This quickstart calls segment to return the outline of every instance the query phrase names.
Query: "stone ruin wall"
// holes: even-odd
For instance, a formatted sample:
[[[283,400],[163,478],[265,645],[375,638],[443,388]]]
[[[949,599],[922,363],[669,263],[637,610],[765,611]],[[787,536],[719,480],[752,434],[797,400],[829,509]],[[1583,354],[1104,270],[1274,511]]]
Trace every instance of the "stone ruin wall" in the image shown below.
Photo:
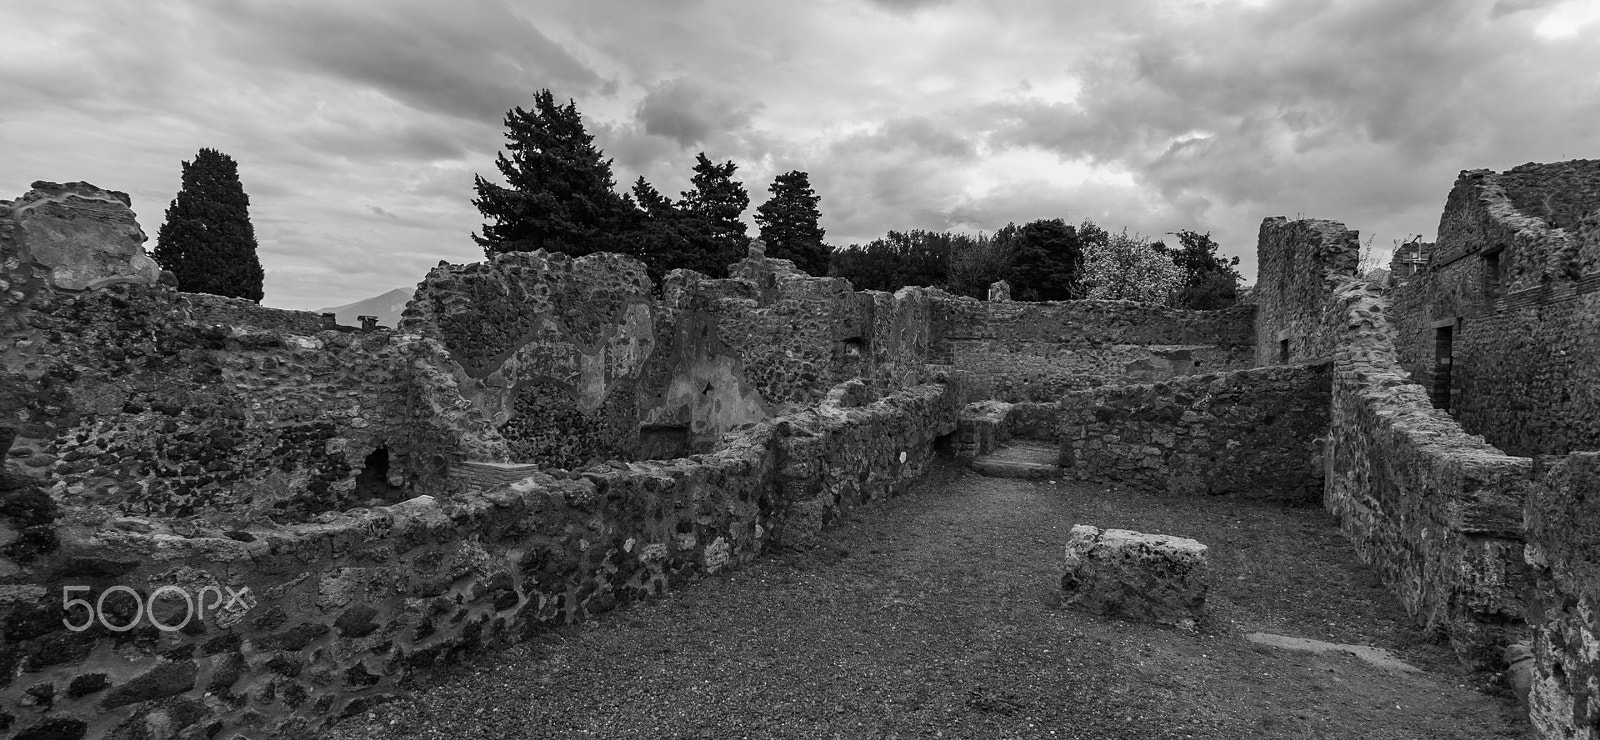
[[[1153,382],[1170,378],[1240,369],[1252,366],[1255,307],[1243,306],[1217,311],[1194,311],[1126,301],[1087,300],[1052,302],[979,301],[940,293],[932,305],[932,360],[968,372],[980,396],[1011,402],[1053,402],[1064,393],[1106,385]]]
[[[1255,324],[1255,366],[1326,360],[1333,356],[1338,336],[1323,321],[1322,305],[1336,280],[1355,273],[1359,252],[1357,233],[1334,221],[1307,219],[1290,221],[1281,216],[1263,220],[1258,236],[1258,277],[1253,296],[1258,309]]]
[[[1522,624],[1520,507],[1530,461],[1511,457],[1463,431],[1458,423],[1428,403],[1426,390],[1412,381],[1398,365],[1391,307],[1381,293],[1356,277],[1358,235],[1335,221],[1288,219],[1266,218],[1260,231],[1258,262],[1263,265],[1258,284],[1258,362],[1280,363],[1287,339],[1289,361],[1332,357],[1330,429],[1324,445],[1323,504],[1337,518],[1362,560],[1376,569],[1416,622],[1448,636],[1461,659],[1481,668],[1499,669],[1499,649],[1519,635]]]
[[[220,535],[157,524],[153,530],[106,527],[73,539],[31,566],[38,579],[0,587],[0,612],[7,642],[0,649],[0,729],[53,731],[64,737],[137,737],[156,728],[205,736],[223,729],[299,736],[389,698],[414,676],[475,650],[506,645],[549,625],[567,624],[746,562],[774,543],[802,544],[853,507],[905,491],[931,459],[937,437],[951,433],[963,398],[954,384],[921,385],[869,403],[864,388],[846,386],[814,409],[765,421],[729,436],[710,454],[676,460],[617,463],[578,473],[535,473],[512,485],[446,499],[423,495],[398,504],[357,509],[304,524],[250,527]],[[146,623],[128,632],[65,629],[57,582],[88,586],[92,595],[119,584],[149,595],[162,586],[248,588],[248,598],[178,632],[162,632]],[[157,602],[163,623],[177,623],[186,612],[178,600]]]
[[[1501,648],[1524,635],[1521,508],[1531,468],[1529,459],[1509,456],[1461,428],[1460,424],[1430,404],[1426,390],[1409,379],[1398,364],[1388,302],[1371,287],[1352,279],[1328,300],[1329,322],[1345,332],[1334,366],[1332,433],[1328,443],[1325,506],[1337,516],[1362,559],[1375,567],[1418,623],[1447,635],[1461,660],[1478,668],[1499,669]]]
[[[1113,386],[1065,394],[1059,402],[1059,435],[1063,464],[1076,479],[1180,495],[1220,495],[1303,504],[1319,502],[1322,488],[1321,444],[1328,430],[1329,364],[1272,367],[1178,378],[1152,384]]]
[[[569,622],[747,560],[775,543],[804,543],[851,506],[903,490],[923,468],[968,398],[1007,397],[989,443],[1021,428],[1047,435],[1065,418],[1083,422],[1074,459],[1104,463],[1094,477],[1148,487],[1249,495],[1268,472],[1267,457],[1291,463],[1322,424],[1309,399],[1331,386],[1323,502],[1419,621],[1448,635],[1468,663],[1496,668],[1495,649],[1532,622],[1536,661],[1534,723],[1549,734],[1587,725],[1597,668],[1587,494],[1595,485],[1592,453],[1529,460],[1504,454],[1435,408],[1401,368],[1411,307],[1397,317],[1382,295],[1350,279],[1356,236],[1335,222],[1266,220],[1256,307],[1196,313],[1118,303],[986,304],[925,289],[854,293],[843,281],[801,277],[780,262],[753,255],[722,281],[676,272],[656,295],[626,258],[513,255],[471,267],[440,266],[424,281],[399,333],[325,333],[312,315],[175,292],[152,278],[126,244],[56,266],[26,250],[38,244],[12,206],[0,204],[0,245],[24,259],[0,260],[5,300],[5,383],[30,389],[3,411],[21,434],[0,497],[38,503],[43,481],[69,506],[49,547],[33,549],[40,511],[8,507],[1,544],[32,547],[25,562],[9,558],[0,592],[0,731],[30,729],[74,736],[234,727],[302,733],[385,698],[417,673],[481,646],[506,644],[545,624]],[[248,586],[256,601],[185,632],[65,630],[54,587],[69,580],[98,590],[125,583],[146,594],[165,584]],[[1278,411],[1306,417],[1232,477],[1172,475],[1239,452],[1215,443]],[[208,439],[293,457],[247,468],[213,453],[216,470],[183,471],[191,449],[173,445]],[[149,450],[190,488],[153,497],[104,484],[147,462]],[[470,489],[445,473],[467,461],[531,462],[548,469]],[[117,233],[113,195],[52,185],[37,202],[92,204],[90,223]],[[565,448],[538,425],[552,412],[586,442]],[[363,466],[381,447],[394,474],[375,486]],[[1090,401],[1136,422],[1132,431],[1084,414]],[[54,453],[91,440],[108,442],[70,461]],[[1243,364],[1279,365],[1287,337],[1289,367],[1234,373]],[[1087,454],[1096,430],[1118,438],[1101,453]],[[1594,240],[1579,217],[1579,263]],[[184,502],[227,517],[182,517]],[[1551,214],[1574,212],[1567,200],[1551,198]],[[170,508],[117,509],[159,499]],[[1315,475],[1307,459],[1289,475]],[[328,495],[304,495],[321,478]]]
[[[1423,387],[1448,393],[1451,413],[1470,432],[1482,434],[1501,449],[1516,455],[1557,454],[1600,447],[1600,210],[1600,161],[1579,161],[1545,165],[1525,165],[1500,174],[1484,170],[1463,172],[1448,197],[1439,228],[1439,240],[1421,271],[1393,291],[1401,363]],[[1449,378],[1436,377],[1443,332],[1450,332]]]
[[[11,286],[0,338],[0,423],[18,433],[8,459],[25,474],[45,483],[58,502],[105,516],[200,517],[215,526],[270,517],[299,519],[376,500],[398,501],[429,476],[425,451],[446,446],[445,416],[419,405],[414,361],[439,354],[437,348],[399,341],[393,335],[320,332],[321,320],[313,314],[263,308],[247,301],[179,292],[151,275],[127,197],[80,183],[64,186],[36,182],[36,189],[10,206],[0,203],[0,279]],[[382,474],[368,470],[369,459],[382,462]]]
[[[1535,458],[1535,484],[1529,488],[1525,516],[1531,584],[1528,612],[1533,625],[1534,682],[1529,697],[1529,717],[1541,737],[1593,740],[1600,731],[1600,630],[1600,528],[1600,452],[1580,452],[1567,455]]]
[[[917,385],[925,376],[927,297],[918,288],[894,294],[852,291],[847,280],[806,276],[786,261],[754,256],[735,265],[731,279],[716,280],[682,269],[667,275],[658,299],[639,261],[605,252],[580,258],[538,252],[500,255],[488,262],[462,266],[440,265],[423,281],[399,328],[441,342],[462,370],[459,386],[464,398],[490,421],[503,450],[483,460],[535,463],[545,467],[574,468],[608,460],[665,459],[706,451],[727,431],[779,414],[815,405],[836,384],[859,377],[873,393],[883,394]]]

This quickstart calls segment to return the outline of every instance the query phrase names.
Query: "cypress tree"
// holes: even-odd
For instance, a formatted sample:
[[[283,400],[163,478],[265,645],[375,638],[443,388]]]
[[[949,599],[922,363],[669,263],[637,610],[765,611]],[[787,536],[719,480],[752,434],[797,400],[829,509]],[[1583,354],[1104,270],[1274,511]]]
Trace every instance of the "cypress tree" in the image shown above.
[[[165,213],[165,221],[158,231],[158,245],[150,255],[165,269],[172,271],[177,277],[180,290],[243,298],[258,302],[262,299],[264,274],[257,253],[257,244],[248,213],[249,200],[239,179],[237,163],[229,156],[213,149],[201,148],[193,161],[182,162],[181,188]]]
[[[820,225],[819,197],[810,187],[808,173],[796,170],[777,176],[769,189],[771,197],[757,209],[754,217],[760,228],[760,236],[767,244],[767,254],[773,257],[792,260],[797,267],[812,275],[820,276],[828,274],[830,250],[823,241],[825,231]]]
[[[486,219],[482,235],[472,234],[487,256],[503,252],[545,249],[579,256],[598,251],[618,251],[621,235],[627,228],[633,210],[616,191],[610,163],[593,144],[593,136],[587,133],[573,101],[557,106],[549,89],[535,93],[533,111],[515,107],[504,118],[507,151],[497,154],[496,165],[509,186],[500,186],[475,175],[476,198],[472,201]]]

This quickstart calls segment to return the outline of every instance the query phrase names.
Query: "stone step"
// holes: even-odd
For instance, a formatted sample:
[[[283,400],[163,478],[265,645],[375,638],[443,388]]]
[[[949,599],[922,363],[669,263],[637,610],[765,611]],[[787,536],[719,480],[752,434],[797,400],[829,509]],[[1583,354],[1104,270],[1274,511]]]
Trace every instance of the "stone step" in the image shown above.
[[[1062,473],[1059,463],[1060,449],[1057,444],[1041,441],[1015,440],[990,453],[974,459],[971,465],[972,469],[986,476],[997,477],[1039,479],[1060,477]]]

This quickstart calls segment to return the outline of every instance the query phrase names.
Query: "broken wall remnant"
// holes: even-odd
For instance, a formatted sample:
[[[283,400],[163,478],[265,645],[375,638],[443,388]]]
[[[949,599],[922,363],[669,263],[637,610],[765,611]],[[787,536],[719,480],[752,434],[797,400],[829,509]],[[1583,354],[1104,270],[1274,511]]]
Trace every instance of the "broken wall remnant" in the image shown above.
[[[1243,306],[1215,311],[1197,311],[1124,301],[986,302],[938,293],[932,304],[932,360],[969,372],[979,395],[1011,402],[1056,400],[1062,393],[1110,384],[1152,382],[1174,377],[1246,368],[1252,364],[1255,307]]]
[[[66,507],[107,515],[146,515],[246,521],[270,518],[297,520],[367,502],[356,481],[369,454],[382,446],[393,462],[383,501],[405,498],[431,476],[415,452],[447,450],[446,413],[414,419],[417,383],[406,380],[426,368],[431,349],[383,334],[356,336],[322,333],[316,314],[263,308],[248,300],[184,293],[153,276],[125,196],[80,183],[63,186],[41,183],[0,221],[0,261],[14,287],[0,334],[0,421],[18,430],[11,461]]]
[[[1076,479],[1186,495],[1223,495],[1304,503],[1320,501],[1322,486],[1322,442],[1328,431],[1329,364],[1291,365],[1176,378],[1153,384],[1113,386],[1065,394],[1057,404],[1062,467]]]
[[[1461,172],[1446,202],[1435,246],[1419,272],[1393,292],[1400,361],[1416,381],[1433,390],[1435,405],[1449,409],[1469,432],[1481,434],[1500,449],[1515,455],[1556,454],[1600,447],[1600,209],[1600,159],[1549,164],[1527,164],[1502,173],[1480,170]]]
[[[1326,298],[1339,280],[1355,277],[1359,259],[1358,233],[1335,221],[1312,219],[1288,220],[1282,216],[1263,219],[1258,236],[1258,276],[1253,296],[1258,308],[1255,325],[1255,366],[1326,360],[1334,354],[1338,338],[1334,328],[1325,324],[1323,309]]]
[[[155,284],[161,270],[142,247],[147,238],[130,210],[131,201],[126,193],[104,190],[84,182],[62,184],[40,181],[33,183],[30,191],[14,201],[0,201],[0,246],[7,254],[6,264],[0,267],[0,277],[7,285],[4,292],[15,292],[0,306],[15,305],[44,286],[63,291],[84,291],[118,283]]]
[[[1065,572],[1061,580],[1067,606],[1098,614],[1193,628],[1202,615],[1210,583],[1206,546],[1195,540],[1176,536],[1151,534],[1119,529],[1102,529],[1088,525],[1074,525],[1065,548]]]
[[[1371,287],[1351,279],[1327,302],[1328,323],[1342,333],[1334,370],[1325,506],[1337,516],[1362,560],[1376,568],[1416,621],[1448,636],[1458,656],[1469,665],[1497,670],[1501,652],[1523,630],[1522,504],[1530,477],[1531,460],[1507,455],[1478,437],[1469,435],[1447,413],[1433,406],[1424,388],[1410,381],[1398,364],[1388,301]]]

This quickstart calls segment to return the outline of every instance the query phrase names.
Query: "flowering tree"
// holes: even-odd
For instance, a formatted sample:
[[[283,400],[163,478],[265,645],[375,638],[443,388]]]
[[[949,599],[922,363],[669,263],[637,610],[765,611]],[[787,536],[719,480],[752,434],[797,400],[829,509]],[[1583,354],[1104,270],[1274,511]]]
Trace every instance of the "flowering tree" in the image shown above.
[[[1107,234],[1104,239],[1089,240],[1085,245],[1083,283],[1089,288],[1086,297],[1092,299],[1124,300],[1165,304],[1182,283],[1183,271],[1174,261],[1172,255],[1163,243],[1146,239],[1136,233],[1131,235],[1124,228],[1119,234]]]

